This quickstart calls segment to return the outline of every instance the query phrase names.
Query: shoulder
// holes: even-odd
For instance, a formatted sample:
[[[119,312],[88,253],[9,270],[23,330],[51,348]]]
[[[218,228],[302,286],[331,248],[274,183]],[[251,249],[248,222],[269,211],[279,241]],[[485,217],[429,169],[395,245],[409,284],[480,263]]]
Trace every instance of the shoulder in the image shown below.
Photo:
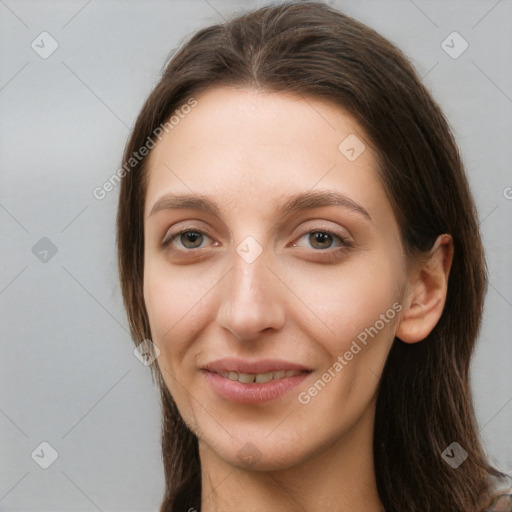
[[[512,512],[512,489],[507,491],[502,491],[495,495],[488,507],[482,512]]]

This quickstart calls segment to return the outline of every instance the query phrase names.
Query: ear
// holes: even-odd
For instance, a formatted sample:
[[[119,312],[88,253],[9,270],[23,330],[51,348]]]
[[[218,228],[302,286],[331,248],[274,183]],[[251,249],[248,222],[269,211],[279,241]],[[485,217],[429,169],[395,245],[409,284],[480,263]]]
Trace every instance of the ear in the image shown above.
[[[408,284],[403,303],[403,307],[395,336],[406,343],[415,343],[425,339],[433,329],[441,317],[446,300],[448,279],[453,257],[453,238],[446,233],[438,236],[434,245],[428,254],[426,259],[414,263],[410,271]]]

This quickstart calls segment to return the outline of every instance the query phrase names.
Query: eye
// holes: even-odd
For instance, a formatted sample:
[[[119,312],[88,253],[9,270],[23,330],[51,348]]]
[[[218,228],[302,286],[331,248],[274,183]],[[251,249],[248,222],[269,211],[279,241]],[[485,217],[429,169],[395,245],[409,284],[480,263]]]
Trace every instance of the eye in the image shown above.
[[[311,247],[321,250],[327,250],[332,249],[337,246],[333,247],[333,243],[337,240],[339,241],[337,248],[343,249],[351,246],[351,244],[347,242],[345,238],[330,231],[326,230],[313,230],[306,233],[299,238],[299,240],[306,238]],[[301,246],[294,243],[293,246]]]
[[[201,248],[201,243],[204,238],[205,237],[209,239],[211,238],[203,231],[198,229],[192,228],[187,228],[189,229],[182,230],[177,233],[166,236],[162,242],[162,244],[165,248],[169,246],[177,241],[181,244],[181,248],[178,244],[178,250],[198,249]]]
[[[329,258],[335,258],[339,252],[346,250],[353,246],[344,237],[328,230],[323,230],[317,229],[308,232],[301,236],[298,240],[306,239],[312,249],[318,249],[314,252],[326,252]],[[199,249],[204,248],[203,243],[205,238],[211,240],[211,237],[201,229],[188,228],[175,233],[169,233],[162,242],[162,247],[171,249],[170,245],[175,245],[176,250],[186,252],[195,249]],[[297,247],[306,247],[293,242],[292,246]],[[218,245],[217,241],[212,245]]]

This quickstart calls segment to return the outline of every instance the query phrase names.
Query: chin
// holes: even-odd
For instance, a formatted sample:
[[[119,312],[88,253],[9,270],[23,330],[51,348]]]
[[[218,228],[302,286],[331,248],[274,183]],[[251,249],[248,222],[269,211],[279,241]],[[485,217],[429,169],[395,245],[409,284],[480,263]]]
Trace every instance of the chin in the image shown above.
[[[232,433],[233,437],[216,438],[215,434],[211,437],[204,430],[201,437],[208,450],[212,452],[226,463],[232,466],[251,471],[274,471],[287,470],[300,464],[315,454],[314,446],[307,447],[292,434],[288,440],[276,435],[268,435],[273,429],[265,429],[258,433],[250,432],[246,430],[236,433],[227,427],[228,431]]]

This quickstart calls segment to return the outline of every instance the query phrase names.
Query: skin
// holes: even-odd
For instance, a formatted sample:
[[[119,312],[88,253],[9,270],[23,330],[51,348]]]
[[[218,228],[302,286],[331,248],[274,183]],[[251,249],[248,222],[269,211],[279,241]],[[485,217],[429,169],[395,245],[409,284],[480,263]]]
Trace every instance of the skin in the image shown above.
[[[376,487],[372,449],[376,391],[385,360],[395,336],[410,344],[424,339],[436,324],[443,310],[452,251],[451,237],[440,236],[428,260],[406,260],[394,214],[377,175],[377,156],[358,124],[339,107],[324,101],[283,93],[216,87],[196,96],[197,106],[156,144],[149,157],[147,190],[144,214],[145,236],[144,293],[154,344],[161,350],[157,363],[187,425],[198,437],[201,463],[203,511],[241,510],[252,511],[357,511],[382,510]],[[239,404],[222,398],[210,387],[200,369],[205,363],[229,356],[250,360],[279,359],[303,364],[314,369],[303,383],[276,400],[258,404]],[[278,217],[275,206],[291,194],[313,190],[328,190],[342,193],[366,209],[372,220],[346,207],[328,205]],[[350,348],[353,341],[398,302],[402,309],[307,404],[299,403],[298,394],[306,391]],[[193,209],[150,211],[161,196],[170,193],[206,194],[219,205],[220,216]],[[357,159],[351,162],[337,148],[349,134],[355,134],[367,147]],[[253,262],[246,262],[235,249],[249,235],[259,243],[263,251]],[[167,249],[161,245],[167,234],[185,230],[206,232],[197,242],[178,235]],[[318,232],[337,235],[320,243],[307,234]],[[236,456],[248,442],[255,457],[243,459]],[[338,235],[351,245],[341,251]]]

